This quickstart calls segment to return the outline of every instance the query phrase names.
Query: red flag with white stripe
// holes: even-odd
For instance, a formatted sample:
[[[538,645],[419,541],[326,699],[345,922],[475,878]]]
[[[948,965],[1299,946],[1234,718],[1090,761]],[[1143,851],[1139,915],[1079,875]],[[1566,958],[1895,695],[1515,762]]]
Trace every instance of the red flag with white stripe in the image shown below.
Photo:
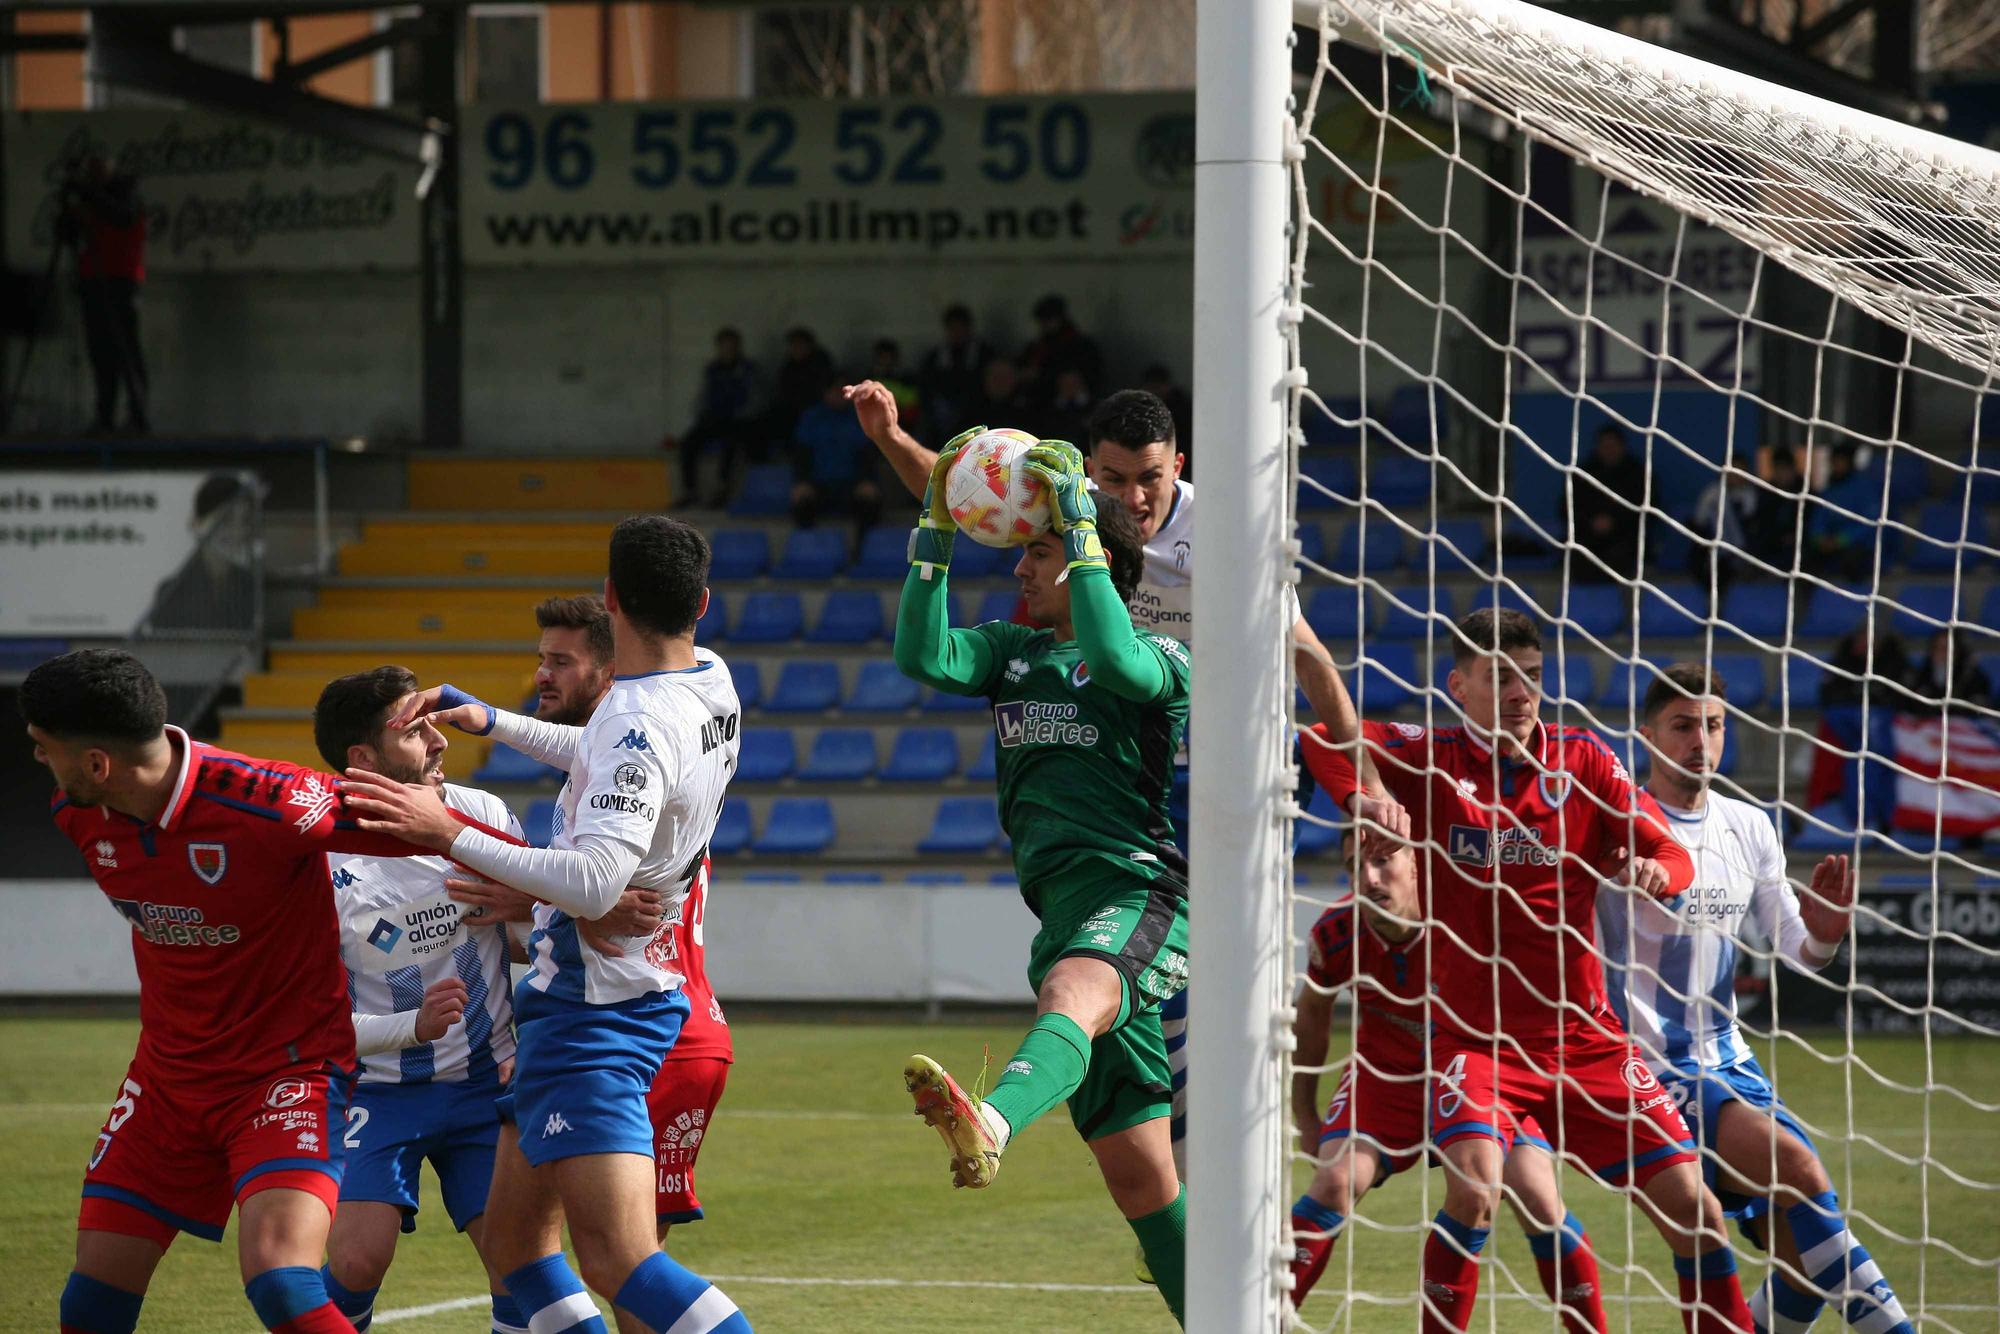
[[[1909,772],[1897,774],[1894,827],[1919,834],[1939,830],[1945,837],[1976,837],[2000,827],[2000,727],[1983,719],[1951,718],[1948,735],[1943,719],[1899,714],[1894,721],[1894,747],[1896,764]]]

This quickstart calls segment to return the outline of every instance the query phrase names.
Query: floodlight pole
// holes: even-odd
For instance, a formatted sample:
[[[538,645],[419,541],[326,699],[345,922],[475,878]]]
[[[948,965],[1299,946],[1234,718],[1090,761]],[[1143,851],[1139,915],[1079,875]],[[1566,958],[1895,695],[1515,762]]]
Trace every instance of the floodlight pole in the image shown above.
[[[1278,1286],[1285,1221],[1285,1119],[1275,1038],[1289,976],[1284,951],[1283,851],[1289,825],[1279,812],[1289,793],[1289,636],[1283,594],[1287,469],[1284,316],[1286,308],[1287,132],[1292,4],[1287,0],[1197,0],[1194,435],[1207,443],[1195,524],[1196,546],[1207,553],[1193,582],[1194,626],[1189,1116],[1188,1330],[1196,1334],[1266,1334],[1282,1328],[1284,1305]]]

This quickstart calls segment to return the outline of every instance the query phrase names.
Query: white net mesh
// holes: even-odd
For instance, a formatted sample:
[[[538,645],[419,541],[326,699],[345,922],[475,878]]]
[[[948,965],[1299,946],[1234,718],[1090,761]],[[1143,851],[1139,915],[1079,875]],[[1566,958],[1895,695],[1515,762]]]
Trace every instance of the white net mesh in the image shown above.
[[[1837,957],[1816,975],[1786,963],[1787,941],[1696,910],[1704,884],[1672,910],[1667,947],[1611,938],[1586,919],[1547,925],[1606,958],[1613,990],[1648,991],[1647,1058],[1713,1072],[1753,1055],[1810,1138],[1850,1233],[1917,1328],[1992,1331],[2000,1319],[2000,1071],[1990,1057],[2000,1029],[2000,696],[2000,157],[1713,68],[1508,0],[1328,0],[1296,105],[1293,424],[1302,606],[1369,719],[1445,729],[1467,722],[1448,684],[1454,622],[1478,606],[1526,610],[1544,633],[1543,723],[1591,729],[1655,794],[1686,796],[1697,775],[1776,826],[1784,876],[1814,922],[1823,857],[1851,856],[1860,891]],[[1337,1211],[1346,1221],[1296,1327],[1369,1330],[1417,1327],[1420,1256],[1446,1192],[1443,1172],[1403,1171]],[[1628,1192],[1596,1181],[1578,1145],[1553,1132],[1564,1203],[1587,1227],[1611,1329],[1683,1329],[1673,1256]],[[1753,1246],[1731,1223],[1743,1290],[1773,1329],[1811,1326],[1768,1277],[1831,1295],[1819,1328],[1897,1329],[1896,1309],[1843,1240],[1835,1278],[1821,1256]],[[1654,756],[1640,734],[1648,690],[1678,661],[1726,679],[1726,745],[1712,775]],[[1501,1206],[1482,1260],[1473,1329],[1563,1329],[1522,1226]],[[1290,928],[1302,964],[1312,923],[1349,891],[1337,859],[1340,818],[1321,793],[1299,818]],[[1335,1009],[1328,1053],[1301,1048],[1286,1073],[1318,1074],[1322,1114],[1380,984],[1358,979]],[[1755,858],[1732,833],[1717,860],[1757,880]],[[1766,1175],[1804,1181],[1766,1133]],[[1419,832],[1444,856],[1446,833],[1413,806]],[[1293,1161],[1291,1197],[1309,1193],[1311,1156]],[[1735,1005],[1742,1045],[1712,1035]],[[1488,959],[1491,971],[1536,974],[1532,962]]]

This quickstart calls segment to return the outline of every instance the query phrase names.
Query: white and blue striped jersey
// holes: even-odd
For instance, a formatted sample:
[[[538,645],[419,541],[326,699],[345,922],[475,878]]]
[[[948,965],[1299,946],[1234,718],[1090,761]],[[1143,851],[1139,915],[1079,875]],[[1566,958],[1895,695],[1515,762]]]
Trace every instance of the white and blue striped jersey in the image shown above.
[[[494,1081],[498,1066],[515,1054],[505,926],[465,927],[443,884],[448,875],[460,874],[444,856],[387,857],[329,854],[328,861],[342,927],[342,959],[347,968],[350,1008],[362,1015],[404,1014],[419,1010],[427,987],[453,974],[465,982],[468,995],[464,1018],[438,1039],[360,1058],[361,1083],[404,1084]],[[444,803],[493,828],[521,837],[521,826],[501,799],[482,791],[445,784]]]
[[[1769,813],[1750,803],[1711,792],[1701,812],[1686,812],[1661,803],[1672,833],[1688,850],[1695,865],[1694,881],[1680,897],[1663,902],[1612,886],[1597,896],[1597,929],[1611,1004],[1657,1076],[1729,1069],[1752,1056],[1737,1027],[1735,984],[1740,941],[1748,937],[1773,944],[1778,956],[1805,970],[1815,970],[1825,962],[1812,952],[1796,893],[1786,877],[1785,857]]]
[[[552,827],[551,848],[571,849],[585,836],[624,844],[640,855],[630,886],[662,890],[667,921],[674,921],[705,856],[740,749],[740,705],[727,664],[709,650],[697,648],[695,668],[618,678],[576,740]],[[677,988],[683,983],[672,931],[663,929],[650,936],[613,938],[623,953],[615,957],[582,945],[572,916],[550,904],[537,906],[526,985],[557,998],[606,1006]]]

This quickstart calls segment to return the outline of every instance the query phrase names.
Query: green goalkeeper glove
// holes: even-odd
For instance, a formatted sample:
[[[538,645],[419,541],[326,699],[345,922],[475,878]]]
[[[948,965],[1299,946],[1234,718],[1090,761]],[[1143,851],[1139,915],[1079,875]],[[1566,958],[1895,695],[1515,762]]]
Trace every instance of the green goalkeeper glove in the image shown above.
[[[929,477],[917,526],[911,534],[907,556],[913,565],[943,569],[949,564],[957,528],[946,499],[945,477],[965,444],[986,430],[985,426],[975,426],[954,436],[938,454]],[[931,576],[926,568],[925,579]]]
[[[1072,444],[1058,440],[1045,440],[1028,451],[1024,466],[1041,478],[1049,494],[1053,529],[1063,538],[1068,570],[1090,565],[1109,570],[1097,531],[1095,503],[1086,483],[1081,452]]]

